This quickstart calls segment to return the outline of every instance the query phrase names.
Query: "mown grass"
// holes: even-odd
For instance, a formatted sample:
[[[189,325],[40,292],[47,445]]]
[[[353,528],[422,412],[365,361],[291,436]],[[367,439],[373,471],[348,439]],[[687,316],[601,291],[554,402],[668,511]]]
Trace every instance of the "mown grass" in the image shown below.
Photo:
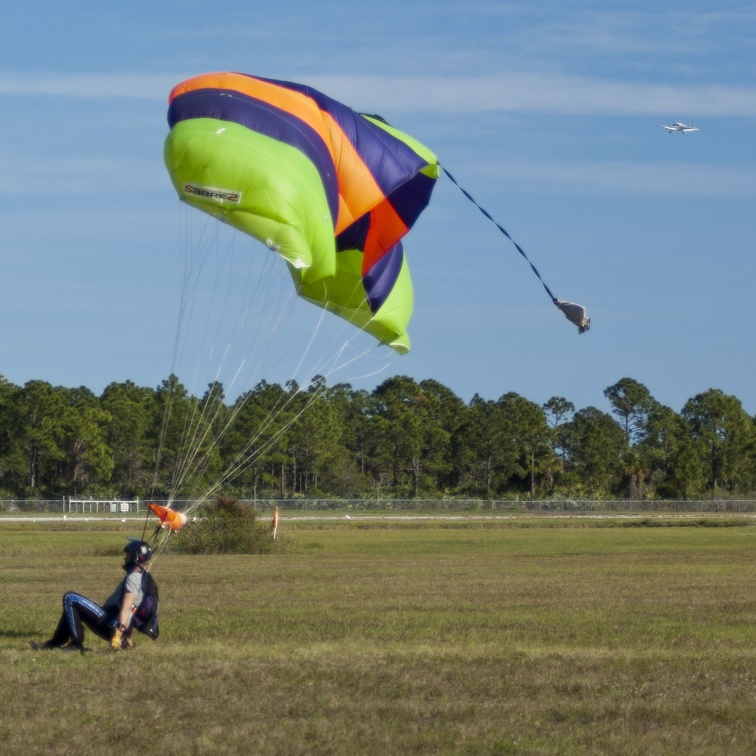
[[[111,653],[104,642],[90,637],[92,652],[81,656],[30,650],[28,639],[48,637],[57,619],[61,593],[72,588],[102,600],[119,578],[119,553],[128,530],[50,530],[38,525],[0,527],[0,744],[0,753],[35,753],[476,754],[484,753],[747,754],[756,751],[756,527],[703,528],[511,527],[369,527],[334,523],[327,528],[299,523],[291,531],[281,528],[285,549],[263,556],[160,556],[153,569],[161,588],[161,637],[154,643],[144,638],[133,652]]]

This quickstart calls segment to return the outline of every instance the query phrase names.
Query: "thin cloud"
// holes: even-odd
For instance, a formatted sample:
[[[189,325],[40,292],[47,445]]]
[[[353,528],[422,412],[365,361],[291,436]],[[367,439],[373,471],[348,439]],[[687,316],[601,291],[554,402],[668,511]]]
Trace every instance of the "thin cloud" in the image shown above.
[[[165,100],[168,92],[179,79],[164,75],[138,74],[121,73],[117,74],[64,74],[51,72],[27,73],[23,72],[1,71],[0,76],[0,96],[48,96],[89,99],[126,98]]]
[[[562,191],[564,186],[593,191],[616,191],[623,194],[697,197],[724,196],[739,197],[756,196],[756,178],[751,168],[744,167],[666,162],[650,163],[611,162],[571,162],[504,164],[493,170],[488,163],[477,166],[477,173],[500,179],[522,182],[537,182],[542,191],[544,184],[551,185],[558,191]]]
[[[667,65],[678,63],[678,59],[670,60],[670,56],[677,54],[688,58],[691,53],[709,52],[720,47],[722,38],[726,37],[729,45],[751,45],[752,33],[756,20],[756,11],[742,8],[736,10],[716,8],[711,10],[692,12],[688,8],[666,11],[655,7],[652,12],[619,10],[604,10],[596,12],[567,14],[559,21],[546,21],[526,31],[523,36],[527,40],[528,48],[559,55],[578,53],[582,56],[594,54],[607,55],[614,58],[630,53],[653,56],[664,55]]]
[[[479,77],[418,77],[318,76],[309,78],[310,83],[359,108],[369,106],[393,111],[454,113],[499,112],[562,115],[651,115],[670,112],[695,113],[696,117],[756,116],[756,88],[721,85],[680,86],[633,82],[622,82],[585,77],[522,73],[518,74],[501,74]]]
[[[159,190],[168,186],[167,179],[151,161],[117,160],[96,157],[88,158],[62,158],[53,157],[36,159],[6,158],[0,163],[5,180],[0,186],[0,195],[13,196],[50,194],[65,197],[77,194],[93,194],[122,193],[137,189],[142,192]]]
[[[501,73],[483,76],[425,77],[354,75],[302,75],[297,78],[359,109],[380,109],[388,112],[455,113],[498,112],[561,115],[653,115],[672,112],[692,113],[697,117],[756,116],[756,87],[738,87],[720,84],[685,86],[666,85],[637,81],[627,82],[588,77],[534,73]],[[54,96],[91,99],[134,98],[165,101],[168,92],[182,77],[174,75],[140,74],[33,74],[0,72],[0,96]]]

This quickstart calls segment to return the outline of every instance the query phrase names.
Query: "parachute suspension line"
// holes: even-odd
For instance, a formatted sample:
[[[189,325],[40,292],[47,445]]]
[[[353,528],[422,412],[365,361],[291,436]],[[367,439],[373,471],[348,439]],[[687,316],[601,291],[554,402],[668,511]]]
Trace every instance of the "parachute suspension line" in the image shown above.
[[[145,518],[141,540],[145,541],[146,530],[147,532],[147,527],[149,519],[149,514],[150,510],[148,509],[147,509],[145,514]]]
[[[223,473],[205,494],[203,498],[207,498],[228,481],[251,467],[260,456],[267,452],[280,437],[303,415],[324,391],[325,384],[316,384],[312,378],[306,385],[299,387],[288,395],[285,401],[271,410],[264,421],[259,424],[251,438],[228,465]],[[352,340],[357,338],[358,330],[336,348],[334,353],[333,344],[322,349],[324,357],[317,361],[310,369],[312,375],[328,378],[371,352],[373,347],[357,353],[346,360],[342,359]],[[289,409],[299,395],[307,391],[308,400],[251,455],[250,452],[278,418]],[[297,375],[304,369],[303,365],[308,355],[314,348],[314,343],[325,321],[329,316],[327,310],[321,309],[318,321],[306,344],[305,350],[292,374]],[[243,408],[250,396],[248,395],[238,402],[228,420],[224,433],[233,423],[237,415]],[[379,370],[385,370],[386,364]]]
[[[214,483],[208,487],[198,499],[198,504],[209,499],[228,482],[252,466],[259,457],[266,453],[285,432],[306,412],[325,390],[325,383],[316,383],[312,379],[307,385],[297,388],[289,394],[284,402],[272,408],[263,421],[259,423],[255,431],[244,446],[227,465],[225,469]],[[325,373],[325,377],[330,377],[332,373],[342,369],[372,350],[366,350],[343,363],[340,359],[349,344],[348,340],[338,350],[330,367],[321,369],[317,366],[312,370],[318,375]],[[254,448],[279,417],[288,410],[300,394],[307,392],[307,400],[299,408],[258,447]],[[219,437],[223,436],[230,427],[250,396],[246,395],[236,405]],[[327,317],[323,311],[320,319]],[[299,372],[301,362],[295,373]],[[194,507],[184,513],[190,513]]]
[[[247,469],[263,454],[268,451],[279,438],[300,418],[319,397],[324,389],[324,384],[315,384],[312,379],[308,384],[291,392],[281,404],[272,408],[265,419],[258,425],[253,434],[214,484],[207,490],[202,498],[207,498],[231,479]],[[293,404],[297,397],[306,391],[308,397],[307,401],[257,449],[251,454],[251,450],[266,433],[275,421]],[[248,394],[238,402],[227,422],[224,432],[229,428],[250,397]],[[342,366],[338,366],[325,371],[327,377]],[[340,348],[334,362],[345,349],[345,345]],[[324,372],[316,367],[312,370],[317,374]],[[300,372],[302,360],[294,373]],[[307,345],[308,350],[312,344],[312,338]],[[321,319],[326,312],[322,312]]]
[[[189,473],[204,473],[210,461],[210,452],[220,444],[246,403],[249,395],[238,400],[222,427],[214,431],[214,425],[222,409],[220,403],[210,419],[206,418],[204,406],[197,422],[192,424],[198,431],[203,424],[206,429],[199,438],[193,437],[190,446],[192,452],[184,468],[187,472],[176,481],[177,490],[185,483]],[[286,298],[285,307],[274,307],[268,309],[279,313],[277,319],[268,333],[267,343],[260,352],[251,372],[255,373],[268,346],[283,326],[295,300],[295,296],[292,292]],[[232,477],[239,466],[237,458],[219,478],[217,482],[200,499],[206,499],[224,483]],[[240,454],[245,455],[261,435],[265,428],[260,428]],[[285,404],[277,409],[269,418],[270,423],[285,409],[296,394],[296,392]],[[246,357],[238,367],[229,388],[235,385],[245,365]],[[202,447],[206,444],[211,433],[210,448],[203,456]],[[239,330],[244,317],[240,316],[237,326]],[[249,301],[255,301],[256,297],[250,297]],[[216,382],[220,372],[220,367],[216,376]],[[268,280],[265,275],[260,280]],[[258,450],[258,456],[263,450]],[[279,433],[271,441],[275,440]]]
[[[495,225],[498,230],[511,242],[519,253],[526,261],[542,285],[554,305],[572,322],[578,327],[579,333],[583,333],[590,329],[590,319],[586,316],[585,308],[580,305],[562,300],[555,297],[541,276],[538,270],[522,248],[498,222],[463,188],[446,168],[439,163],[439,166],[445,174],[470,202],[475,205],[484,216]]]
[[[182,251],[180,258],[181,269],[179,310],[175,332],[171,366],[171,376],[175,376],[180,358],[186,346],[186,332],[185,325],[191,318],[193,312],[194,296],[207,256],[207,249],[213,245],[213,240],[218,234],[217,225],[205,225],[202,235],[195,235],[193,225],[188,222],[187,207],[181,202],[180,207],[180,247]],[[156,458],[152,490],[153,495],[159,479],[159,471],[175,401],[174,387],[172,380],[168,385],[165,394],[161,430]]]
[[[185,514],[189,514],[203,502],[210,499],[227,482],[244,470],[248,469],[260,455],[269,449],[273,444],[291,425],[299,416],[301,412],[292,418],[282,427],[275,432],[251,457],[249,452],[270,425],[289,405],[300,391],[298,390],[290,395],[287,401],[270,413],[264,422],[260,424],[253,435],[225,470],[197,499],[195,506],[185,510]],[[245,402],[241,401],[233,413],[234,418]],[[233,423],[230,419],[226,426],[225,431]],[[203,469],[207,466],[203,465]]]
[[[308,399],[295,414],[289,418],[258,448],[250,455],[250,451],[265,432],[271,425],[293,402],[306,389],[299,387],[288,396],[286,401],[272,412],[268,416],[258,427],[253,436],[236,456],[219,478],[208,488],[200,499],[200,501],[206,500],[230,480],[251,467],[260,456],[268,451],[279,438],[304,414],[323,392],[323,387],[317,385],[314,390],[308,392]],[[311,388],[313,383],[304,388]]]
[[[248,350],[234,373],[232,385],[237,382],[256,343],[268,329],[255,329],[253,340],[243,333],[245,323],[261,313],[266,316],[270,312],[281,312],[280,307],[267,305],[280,303],[282,289],[276,294],[268,276],[255,275],[255,268],[260,266],[255,251],[243,250],[243,259],[247,261],[247,274],[239,275],[239,267],[230,264],[236,235],[231,235],[232,242],[224,249],[219,249],[219,240],[224,226],[207,217],[196,233],[198,217],[182,204],[182,280],[179,319],[175,336],[172,374],[176,373],[188,344],[191,320],[199,321],[202,333],[198,343],[209,347],[208,365],[217,363],[216,353],[222,353],[222,359],[209,385],[220,385],[221,372],[229,361],[229,350],[243,342]],[[172,471],[172,480],[168,482],[170,501],[179,492],[191,474],[205,470],[210,461],[213,447],[220,442],[224,429],[216,437],[217,419],[223,408],[212,401],[192,402],[190,410],[183,418],[183,430],[175,428],[180,433],[182,453]],[[166,393],[160,446],[155,479],[159,478],[159,468],[171,422],[174,402],[172,385]],[[236,312],[228,309],[232,289],[245,288],[241,301],[245,303],[263,302],[260,312],[250,313],[245,307]],[[195,296],[202,282],[209,280],[211,294],[206,298]],[[209,300],[212,306],[208,313],[194,313],[195,306]],[[195,366],[193,386],[197,384],[204,370],[199,359]],[[237,320],[232,325],[229,341],[225,321],[232,321],[235,314]],[[290,310],[295,295],[287,288]],[[250,281],[257,287],[254,295],[249,297]],[[261,297],[257,296],[264,287],[270,290]],[[267,335],[270,342],[278,329]],[[224,282],[222,274],[233,271]],[[208,261],[215,261],[214,272]],[[225,340],[225,348],[219,349]]]
[[[347,325],[342,328],[340,332],[345,332],[348,326],[359,329],[360,332],[369,334],[368,328],[369,322],[360,322],[361,320],[358,310],[355,308],[351,314],[347,314],[346,310],[339,312],[340,316]],[[348,295],[344,298],[350,301],[352,297],[365,298],[365,293],[361,280],[356,279]],[[325,313],[330,312],[326,306],[321,312],[318,327],[319,328],[325,317]],[[346,343],[349,343],[353,337],[346,338]],[[372,350],[366,350],[366,353]]]
[[[232,346],[246,345],[248,351],[236,368],[231,384],[247,385],[252,373],[256,373],[271,344],[284,326],[297,298],[289,287],[276,287],[276,275],[261,275],[251,266],[254,259],[268,261],[268,269],[281,265],[279,258],[256,255],[254,250],[243,250],[244,259],[250,259],[249,274],[240,276],[238,266],[228,264],[232,251],[217,250],[219,223],[206,219],[212,233],[191,234],[197,219],[201,217],[190,213],[184,218],[183,273],[180,318],[174,346],[174,373],[186,346],[188,324],[192,317],[200,273],[208,266],[208,260],[219,261],[209,297],[219,307],[213,305],[210,318],[195,316],[204,332],[204,343],[209,344],[211,353],[208,363],[216,366],[213,382],[218,384]],[[230,409],[221,402],[193,401],[181,421],[180,444],[181,454],[173,468],[168,494],[171,503],[190,482],[191,477],[203,475],[213,460],[213,452],[220,444],[246,403],[244,394]],[[285,403],[273,408],[267,422],[258,429],[242,451],[212,487],[215,491],[237,471],[247,467],[295,421],[306,407],[301,410],[259,450],[249,459],[249,452],[281,412],[285,412],[300,392],[293,392]],[[228,289],[241,287],[246,289],[240,299],[246,305],[238,312],[228,312],[229,292],[224,290],[224,283],[217,271],[233,271],[233,278],[229,278]],[[176,386],[171,385],[166,392],[161,447],[162,455],[170,425],[178,406],[174,401],[173,390]],[[267,327],[255,328],[252,340],[243,328],[259,314],[269,317],[273,316]],[[230,345],[226,340],[228,327],[224,326],[223,339],[219,338],[221,322],[226,318],[232,322],[235,314],[238,318],[231,329]],[[308,344],[306,353],[312,351],[313,336]],[[304,358],[299,361],[295,374],[302,368]],[[221,428],[217,422],[222,413],[224,418]],[[251,359],[257,342],[257,355]],[[156,480],[159,474],[158,460]]]
[[[179,307],[171,363],[171,376],[175,375],[180,358],[185,348],[186,333],[185,324],[192,317],[194,298],[203,267],[208,256],[207,250],[214,246],[219,233],[218,228],[219,224],[205,224],[200,234],[194,234],[194,225],[189,222],[189,208],[183,203],[179,203],[179,220],[180,224],[179,233],[181,254],[180,258],[181,268],[181,281]],[[159,478],[159,469],[164,450],[174,403],[173,383],[170,383],[166,395],[153,476],[152,493],[153,497]],[[197,251],[193,256],[192,251]]]
[[[305,348],[294,371],[295,376],[303,369],[303,364],[313,346],[315,340],[318,333],[321,328],[326,313],[326,309],[321,309],[316,327],[313,330],[308,340]]]
[[[152,556],[149,564],[146,568],[147,571],[151,571],[158,557],[165,546],[168,539],[174,531],[169,529],[164,529],[161,527],[162,523],[157,525],[151,535],[147,538],[147,530],[149,521],[150,510],[148,506],[145,517],[141,540],[148,543],[152,550]]]
[[[348,350],[361,331],[353,330],[347,339],[325,327],[325,322],[338,324],[326,308],[319,308],[320,316],[312,328],[301,331],[298,343],[279,338],[298,300],[296,291],[290,288],[289,274],[278,257],[238,243],[239,238],[233,230],[228,238],[223,230],[227,227],[206,215],[193,213],[183,202],[180,307],[174,343],[172,375],[178,375],[180,364],[195,362],[196,344],[204,355],[194,363],[194,377],[187,393],[173,377],[163,390],[164,411],[153,489],[165,487],[168,507],[180,496],[187,496],[201,503],[247,469],[269,451],[323,392],[325,385],[311,380],[281,395],[234,454],[223,461],[223,469],[207,481],[207,470],[220,459],[217,451],[256,392],[246,391],[231,405],[214,399],[211,389],[202,399],[195,391],[206,371],[211,385],[218,385],[227,396],[234,385],[252,387],[255,378],[284,359],[294,356],[293,378],[309,369],[309,375],[329,377],[372,352],[375,348]],[[161,479],[167,473],[164,454],[171,453],[169,480]],[[324,333],[327,344],[315,343]],[[343,328],[351,322],[344,317]],[[307,391],[305,402],[299,395]]]
[[[337,346],[336,345],[341,338],[341,333],[351,324],[351,320],[344,320],[338,334],[334,334],[328,345],[320,348],[322,355],[310,368],[310,372],[316,375],[322,375],[327,378],[334,372],[345,366],[338,364],[341,356],[346,348],[360,331],[353,331],[351,336]],[[332,314],[326,309],[320,309],[319,317],[316,325],[309,337],[308,342],[302,354],[294,371],[295,376],[304,369],[304,362],[314,348],[315,341],[323,327],[324,322]],[[368,354],[372,349],[366,349],[362,354]],[[308,386],[312,385],[311,381]]]
[[[166,545],[167,541],[171,536],[173,531],[169,530],[165,530],[158,525],[155,530],[151,538],[152,542],[151,546],[152,550],[152,555],[147,570],[148,571],[152,570],[156,562]],[[142,540],[145,540],[143,536]]]
[[[191,473],[198,470],[205,471],[208,460],[206,455],[204,459],[201,458],[202,450],[221,411],[221,403],[218,403],[211,417],[206,417],[206,411],[211,402],[201,402],[201,408],[198,412],[198,405],[193,402],[191,414],[187,417],[182,435],[184,442],[181,447],[187,450],[181,465],[176,468],[170,490],[174,493],[179,491]],[[219,367],[212,384],[216,384],[220,373]],[[219,442],[221,438],[213,439],[213,443]]]

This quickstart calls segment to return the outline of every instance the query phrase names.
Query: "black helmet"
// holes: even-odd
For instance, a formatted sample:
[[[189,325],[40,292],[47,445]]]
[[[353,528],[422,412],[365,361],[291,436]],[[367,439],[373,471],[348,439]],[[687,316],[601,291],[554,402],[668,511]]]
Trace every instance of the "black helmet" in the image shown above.
[[[152,557],[152,549],[149,544],[141,540],[130,540],[123,549],[124,553],[131,555],[130,562],[134,562],[138,564],[144,564]]]

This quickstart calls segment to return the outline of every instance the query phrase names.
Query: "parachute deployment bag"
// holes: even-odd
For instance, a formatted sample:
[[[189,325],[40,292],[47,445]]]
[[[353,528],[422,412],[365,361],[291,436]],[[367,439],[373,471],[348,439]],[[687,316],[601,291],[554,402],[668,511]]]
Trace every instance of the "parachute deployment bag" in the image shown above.
[[[133,616],[132,621],[137,630],[143,633],[155,641],[158,637],[159,633],[159,598],[158,587],[150,572],[142,571],[142,586],[143,596],[142,601]]]

